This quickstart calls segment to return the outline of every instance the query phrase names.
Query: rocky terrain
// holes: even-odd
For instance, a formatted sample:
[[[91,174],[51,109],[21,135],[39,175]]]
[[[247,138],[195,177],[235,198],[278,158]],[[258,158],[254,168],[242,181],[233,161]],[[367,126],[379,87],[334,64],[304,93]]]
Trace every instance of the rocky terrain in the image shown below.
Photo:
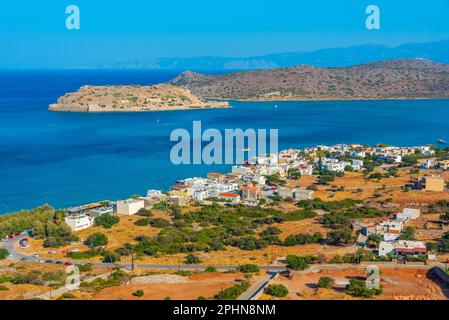
[[[182,110],[190,109],[223,108],[228,107],[228,102],[219,102],[207,101],[194,95],[187,88],[181,88],[166,84],[161,84],[152,86],[83,86],[78,91],[67,94],[59,98],[56,104],[50,105],[49,110],[54,111],[83,112],[132,112],[155,111]]]
[[[418,59],[399,59],[339,68],[321,68],[310,66],[300,66],[277,69],[230,73],[217,75],[204,75],[187,71],[170,81],[170,84],[191,90],[195,94],[203,98],[246,100],[260,101],[281,100],[371,100],[394,99],[420,99],[449,98],[449,65]]]

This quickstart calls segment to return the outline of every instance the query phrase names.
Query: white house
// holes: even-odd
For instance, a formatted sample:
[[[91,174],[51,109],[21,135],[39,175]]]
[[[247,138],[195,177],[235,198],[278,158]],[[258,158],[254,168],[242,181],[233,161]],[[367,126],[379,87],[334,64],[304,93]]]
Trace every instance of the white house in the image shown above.
[[[145,204],[144,200],[138,199],[127,199],[129,200],[119,201],[117,203],[117,209],[116,209],[118,214],[128,215],[128,216],[136,214],[140,209],[144,208]]]
[[[147,192],[147,196],[148,198],[157,197],[162,195],[162,191],[158,190],[148,190]]]
[[[192,199],[195,201],[203,201],[209,197],[209,194],[207,190],[195,190],[193,194]]]
[[[83,230],[89,228],[93,225],[93,218],[87,215],[70,215],[66,217],[65,218],[65,223],[70,227],[72,231],[78,231]]]
[[[397,214],[396,216],[396,220],[404,222],[409,220],[413,220],[418,218],[420,215],[420,209],[416,209],[406,208],[403,211],[403,212]]]
[[[384,233],[383,232],[383,237],[386,242],[394,242],[400,238],[400,232],[396,230],[390,230]]]
[[[233,203],[237,203],[241,201],[241,198],[239,194],[229,193],[222,193],[218,195],[218,198],[225,200],[227,200]]]
[[[390,253],[394,253],[394,252],[396,245],[395,243],[391,243],[383,241],[382,240],[379,244],[378,253],[379,256],[385,256]]]
[[[312,200],[314,197],[314,192],[313,190],[297,189],[293,193],[295,201],[296,200]]]

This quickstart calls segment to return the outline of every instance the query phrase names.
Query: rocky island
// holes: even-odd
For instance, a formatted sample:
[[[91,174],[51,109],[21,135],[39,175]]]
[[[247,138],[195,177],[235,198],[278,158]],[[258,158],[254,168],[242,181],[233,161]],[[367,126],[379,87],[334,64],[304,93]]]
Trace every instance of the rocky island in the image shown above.
[[[220,108],[225,108],[229,106],[227,102],[208,101],[193,94],[186,88],[182,88],[167,84],[160,84],[149,86],[83,86],[78,91],[67,94],[59,98],[56,104],[50,105],[49,110],[54,111],[77,112],[134,112],[157,111],[184,110],[195,109]]]

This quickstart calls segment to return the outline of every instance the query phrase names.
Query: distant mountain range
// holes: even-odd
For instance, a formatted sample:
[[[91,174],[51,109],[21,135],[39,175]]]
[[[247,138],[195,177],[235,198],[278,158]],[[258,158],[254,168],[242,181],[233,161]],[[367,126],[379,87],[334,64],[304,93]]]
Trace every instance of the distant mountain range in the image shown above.
[[[368,100],[391,99],[420,99],[449,98],[449,64],[438,63],[421,59],[395,59],[384,61],[357,65],[350,67],[337,67],[327,68],[308,66],[299,66],[282,68],[270,70],[260,70],[237,72],[214,75],[205,75],[188,71],[183,73],[171,81],[170,84],[188,89],[193,93],[203,98],[239,100],[268,101],[291,100]]]
[[[226,57],[198,57],[186,58],[181,57],[149,59],[138,61],[121,62],[96,66],[96,68],[105,69],[160,69],[183,70],[248,70],[271,69],[301,65],[310,65],[318,67],[342,67],[378,61],[394,59],[413,59],[420,58],[442,63],[449,63],[449,39],[444,41],[424,43],[406,44],[396,47],[389,47],[381,45],[363,45],[344,48],[332,48],[306,52],[278,53],[266,55],[240,58]]]

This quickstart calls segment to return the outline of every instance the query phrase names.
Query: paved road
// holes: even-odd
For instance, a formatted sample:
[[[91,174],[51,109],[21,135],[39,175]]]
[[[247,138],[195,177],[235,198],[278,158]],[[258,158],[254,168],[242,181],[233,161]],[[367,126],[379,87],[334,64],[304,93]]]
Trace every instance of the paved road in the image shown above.
[[[250,300],[254,299],[259,292],[265,288],[269,283],[277,274],[276,272],[267,272],[261,279],[254,284],[244,293],[236,300]]]
[[[29,237],[27,235],[23,235],[16,238],[0,243],[0,246],[6,248],[10,253],[10,258],[22,260],[28,262],[42,263],[48,261],[49,263],[60,264],[68,263],[75,264],[90,264],[97,267],[109,267],[117,266],[124,267],[128,269],[132,267],[131,263],[114,263],[90,262],[74,260],[62,260],[46,259],[39,257],[34,257],[20,253],[16,250],[19,240]],[[134,264],[135,268],[153,269],[170,270],[195,270],[202,271],[204,270],[209,266],[205,265],[164,264]],[[260,266],[261,269],[266,271],[281,272],[286,270],[286,266]],[[239,265],[219,265],[214,267],[218,269],[227,271],[236,269]]]
[[[108,267],[119,266],[129,269],[133,266],[129,263],[113,263],[91,262],[71,260],[60,260],[46,259],[25,255],[19,252],[15,249],[21,239],[29,237],[27,235],[23,235],[16,238],[0,243],[0,246],[5,247],[11,254],[10,258],[17,259],[29,262],[33,262],[40,263],[44,261],[49,261],[49,263],[65,264],[66,262],[74,264],[91,264],[97,267]],[[204,265],[162,264],[134,264],[134,268],[169,270],[196,270],[201,271],[205,270],[208,266]],[[340,270],[356,268],[366,268],[366,265],[348,264],[342,264],[338,265],[332,264],[325,264],[321,265],[314,265],[302,272],[317,272],[323,269],[329,269]],[[401,264],[393,263],[379,263],[378,266],[382,268],[400,268],[423,269],[430,269],[435,266],[447,268],[448,264],[438,263],[434,263],[430,265]],[[281,272],[286,271],[286,266],[276,266],[268,265],[266,266],[258,266],[263,270],[273,272]],[[219,270],[227,271],[236,269],[239,265],[219,265],[215,267]],[[372,261],[371,265],[376,265],[376,263]]]

